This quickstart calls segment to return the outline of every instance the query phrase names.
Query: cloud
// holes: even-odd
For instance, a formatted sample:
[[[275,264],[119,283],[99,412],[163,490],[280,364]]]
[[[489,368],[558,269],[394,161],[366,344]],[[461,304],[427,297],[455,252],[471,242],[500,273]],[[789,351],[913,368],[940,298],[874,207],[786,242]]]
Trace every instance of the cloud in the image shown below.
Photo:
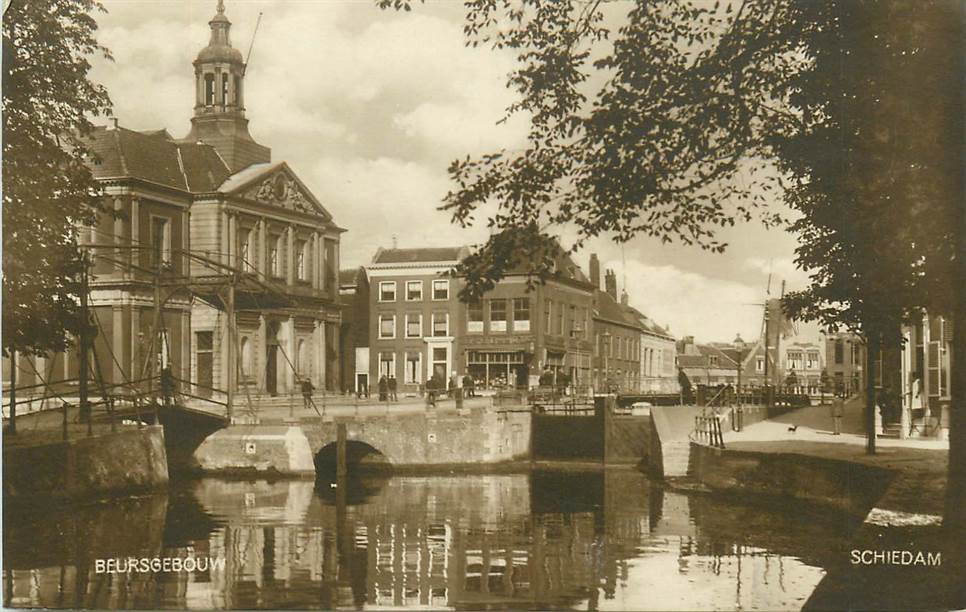
[[[637,261],[627,261],[624,265],[629,302],[660,325],[670,325],[671,331],[678,338],[691,334],[701,341],[732,341],[738,332],[746,340],[759,338],[763,308],[755,305],[762,302],[761,290],[752,285],[709,277],[698,273],[685,271],[673,265],[651,265]],[[605,261],[604,268],[619,270],[623,268],[620,260]],[[623,276],[618,274],[618,283],[623,285]]]
[[[792,258],[780,258],[768,259],[757,257],[748,257],[742,264],[743,269],[755,271],[763,276],[772,275],[771,293],[776,296],[780,293],[781,282],[786,281],[786,291],[798,290],[806,288],[810,282],[808,273],[797,268]]]

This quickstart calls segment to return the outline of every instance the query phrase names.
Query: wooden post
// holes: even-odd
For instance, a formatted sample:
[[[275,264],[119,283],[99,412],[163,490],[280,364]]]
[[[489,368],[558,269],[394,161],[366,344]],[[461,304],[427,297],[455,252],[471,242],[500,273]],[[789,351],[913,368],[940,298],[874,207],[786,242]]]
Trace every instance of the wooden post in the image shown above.
[[[336,471],[337,481],[344,480],[347,472],[346,463],[346,447],[347,429],[345,423],[336,423],[337,435],[336,450],[337,456],[336,461],[337,467]]]

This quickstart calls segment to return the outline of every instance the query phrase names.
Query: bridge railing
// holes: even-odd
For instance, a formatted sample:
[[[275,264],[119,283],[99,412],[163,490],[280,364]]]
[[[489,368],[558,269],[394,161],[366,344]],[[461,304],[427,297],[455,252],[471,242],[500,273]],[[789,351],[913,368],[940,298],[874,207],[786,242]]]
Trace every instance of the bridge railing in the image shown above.
[[[718,448],[725,449],[721,424],[721,415],[713,414],[711,415],[700,415],[695,417],[695,426],[691,436],[692,440]]]

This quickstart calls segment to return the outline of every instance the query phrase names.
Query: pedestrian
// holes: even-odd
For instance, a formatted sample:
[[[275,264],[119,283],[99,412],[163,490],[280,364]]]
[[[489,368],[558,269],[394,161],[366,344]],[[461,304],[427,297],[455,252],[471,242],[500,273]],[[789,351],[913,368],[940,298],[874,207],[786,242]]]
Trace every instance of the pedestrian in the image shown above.
[[[475,396],[474,383],[473,377],[467,374],[463,378],[463,383],[464,393],[466,398],[471,398]]]
[[[397,378],[393,375],[389,377],[388,384],[389,397],[390,401],[396,402],[398,401],[397,392]]]
[[[427,402],[428,407],[436,407],[436,379],[434,375],[430,380],[426,382],[425,386]]]
[[[832,410],[833,426],[833,435],[841,435],[841,423],[844,416],[844,395],[841,391],[836,393],[835,397],[833,398],[831,412]]]
[[[174,395],[174,377],[170,366],[165,366],[160,372],[160,378],[159,385],[164,407],[165,406],[171,406]]]
[[[311,408],[313,404],[312,395],[315,389],[315,388],[309,378],[303,378],[301,382],[301,391],[303,398],[304,408],[307,409]]]
[[[387,401],[388,397],[388,380],[386,376],[382,375],[378,382],[379,397],[379,401]]]

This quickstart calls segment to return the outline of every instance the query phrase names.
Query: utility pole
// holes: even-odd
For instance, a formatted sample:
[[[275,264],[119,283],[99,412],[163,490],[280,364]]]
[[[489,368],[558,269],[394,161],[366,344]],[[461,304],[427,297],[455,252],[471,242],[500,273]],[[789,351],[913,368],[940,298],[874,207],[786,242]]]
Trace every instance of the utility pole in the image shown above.
[[[89,315],[88,311],[89,291],[88,269],[89,261],[84,253],[81,281],[80,309],[81,321],[79,332],[79,384],[78,388],[79,398],[79,410],[81,417],[87,421],[87,430],[88,436],[92,436],[92,417],[88,394],[87,374],[89,366],[88,361],[88,337]]]

